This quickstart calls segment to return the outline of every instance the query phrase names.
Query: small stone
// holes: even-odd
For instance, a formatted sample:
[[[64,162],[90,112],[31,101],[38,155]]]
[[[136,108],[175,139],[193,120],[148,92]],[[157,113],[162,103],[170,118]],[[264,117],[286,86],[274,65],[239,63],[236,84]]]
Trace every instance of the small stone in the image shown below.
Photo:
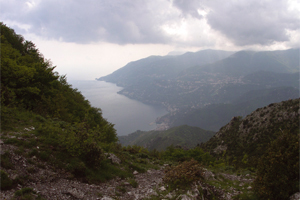
[[[0,145],[3,145],[4,143],[1,139],[0,141]]]
[[[114,200],[112,198],[105,196],[100,200]]]
[[[164,191],[167,189],[163,186],[159,188],[159,190]]]
[[[112,194],[115,193],[115,188],[113,187],[109,187],[108,186],[107,191]]]
[[[290,197],[290,200],[299,200],[300,198],[300,192],[298,192],[296,193]]]
[[[15,157],[14,159],[17,161],[21,159],[21,157]]]
[[[165,196],[166,197],[170,199],[173,198],[172,194],[170,193]]]
[[[253,188],[250,186],[246,189],[250,189],[249,190]]]
[[[78,190],[75,188],[71,189],[70,188],[67,192],[74,197],[78,199],[83,199],[84,195],[84,193],[82,191]],[[55,190],[54,188],[53,190]]]
[[[105,153],[105,155],[106,155],[108,159],[110,159],[113,164],[118,164],[118,166],[121,162],[121,161],[118,157],[111,153]]]
[[[133,175],[137,175],[139,173],[135,170],[133,173]]]

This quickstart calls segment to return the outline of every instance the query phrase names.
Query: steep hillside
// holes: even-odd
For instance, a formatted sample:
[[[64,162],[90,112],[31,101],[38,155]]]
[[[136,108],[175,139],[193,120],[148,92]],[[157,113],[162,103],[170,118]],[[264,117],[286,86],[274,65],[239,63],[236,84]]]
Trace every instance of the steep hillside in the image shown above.
[[[243,119],[240,117],[234,117],[228,124],[223,127],[207,142],[201,146],[205,150],[218,157],[227,157],[229,162],[235,165],[239,165],[246,164],[252,166],[257,166],[257,159],[263,155],[267,148],[269,143],[275,139],[284,132],[288,132],[290,134],[299,134],[299,116],[300,112],[299,107],[299,98],[296,99],[290,100],[278,103],[274,103],[262,108],[260,108],[248,115]]]
[[[176,146],[177,145],[183,147],[190,148],[194,147],[198,144],[208,141],[215,133],[211,131],[207,131],[197,127],[192,127],[184,125],[183,126],[175,127],[165,131],[147,131],[149,132],[142,131],[138,131],[128,135],[129,136],[119,136],[119,139],[122,145],[135,145],[142,146],[150,150],[165,150],[168,146],[172,145]]]

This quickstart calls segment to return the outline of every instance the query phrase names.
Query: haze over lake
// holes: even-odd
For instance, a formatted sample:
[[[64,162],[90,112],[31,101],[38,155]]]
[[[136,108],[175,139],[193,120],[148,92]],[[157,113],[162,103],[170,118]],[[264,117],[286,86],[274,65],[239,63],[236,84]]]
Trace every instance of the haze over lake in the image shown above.
[[[92,106],[102,109],[103,117],[107,119],[109,122],[113,123],[118,135],[126,135],[133,132],[137,130],[141,130],[145,131],[155,129],[156,126],[155,121],[156,118],[161,116],[167,114],[167,112],[163,107],[157,106],[147,105],[138,101],[131,99],[117,93],[119,91],[123,89],[114,84],[102,81],[90,80],[80,80],[76,81],[72,81],[68,81],[72,86],[73,88],[77,88],[90,102]]]

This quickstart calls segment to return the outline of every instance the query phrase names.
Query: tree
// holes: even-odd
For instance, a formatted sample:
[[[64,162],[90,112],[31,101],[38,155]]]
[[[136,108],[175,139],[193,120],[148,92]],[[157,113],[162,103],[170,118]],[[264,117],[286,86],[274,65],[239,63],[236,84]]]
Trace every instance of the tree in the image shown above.
[[[287,199],[293,194],[299,191],[299,131],[297,134],[293,133],[289,133],[288,131],[283,131],[279,137],[274,141],[273,141],[268,149],[265,153],[261,158],[259,162],[258,167],[257,176],[254,182],[254,189],[258,196],[262,199],[267,199],[282,200]]]

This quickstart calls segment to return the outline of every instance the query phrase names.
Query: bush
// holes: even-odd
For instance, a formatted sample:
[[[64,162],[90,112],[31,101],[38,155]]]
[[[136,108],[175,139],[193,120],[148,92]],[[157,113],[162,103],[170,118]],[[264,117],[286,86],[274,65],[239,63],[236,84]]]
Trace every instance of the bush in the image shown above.
[[[257,176],[254,182],[254,189],[256,194],[262,199],[287,199],[293,194],[299,191],[299,141],[298,143],[299,134],[292,134],[284,132],[273,142],[271,144],[269,148],[266,152],[261,158],[258,167]]]
[[[7,173],[2,170],[1,171],[1,178],[0,176],[1,180],[1,190],[10,189],[10,188],[12,185],[12,180],[9,178]]]
[[[191,161],[186,161],[176,166],[166,168],[165,173],[164,182],[170,185],[171,188],[183,187],[187,186],[196,181],[202,180],[203,178],[203,169],[198,162],[192,159]]]

